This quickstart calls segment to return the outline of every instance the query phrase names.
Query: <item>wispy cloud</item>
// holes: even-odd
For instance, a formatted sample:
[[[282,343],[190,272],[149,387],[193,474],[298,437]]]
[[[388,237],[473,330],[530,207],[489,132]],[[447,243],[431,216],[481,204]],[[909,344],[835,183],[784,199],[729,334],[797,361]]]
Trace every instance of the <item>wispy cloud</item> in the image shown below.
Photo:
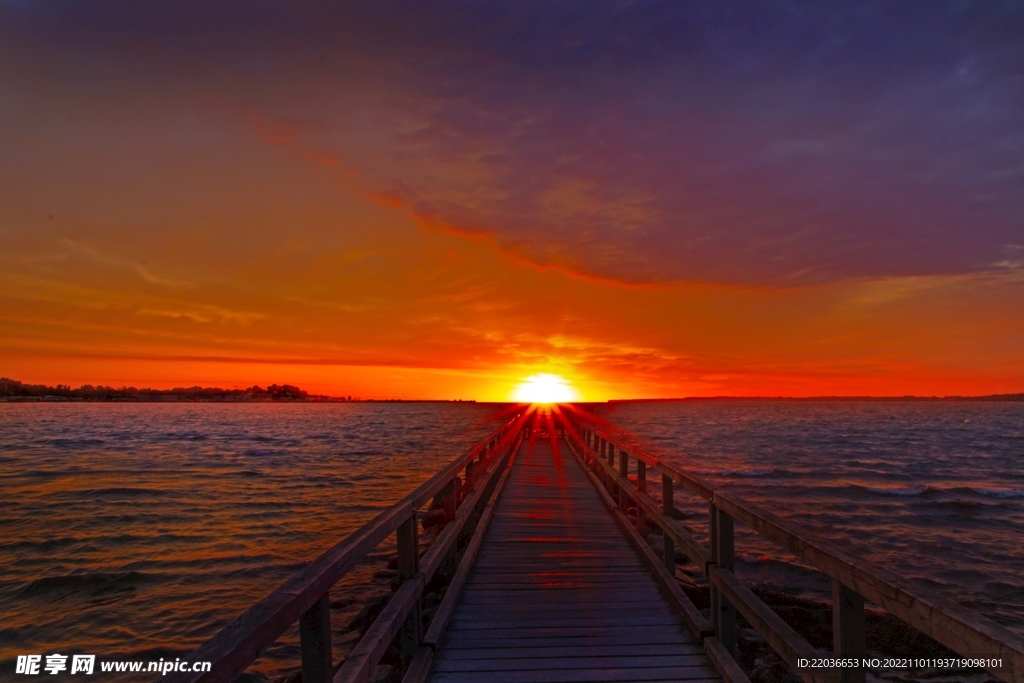
[[[100,250],[85,244],[67,239],[63,239],[59,242],[73,254],[84,257],[96,264],[108,268],[131,271],[147,283],[172,288],[194,288],[194,283],[181,280],[177,280],[157,274],[148,264],[117,256]]]

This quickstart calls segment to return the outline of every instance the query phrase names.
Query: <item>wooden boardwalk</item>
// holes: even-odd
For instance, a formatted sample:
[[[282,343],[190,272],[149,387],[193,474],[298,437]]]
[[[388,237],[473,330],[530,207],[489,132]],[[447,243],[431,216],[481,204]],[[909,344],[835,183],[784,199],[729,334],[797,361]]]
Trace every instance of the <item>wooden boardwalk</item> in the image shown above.
[[[438,646],[430,679],[434,683],[481,681],[489,683],[522,683],[604,681],[702,681],[721,680],[698,641],[660,593],[659,587],[625,537],[589,479],[563,443],[557,454],[546,440],[531,447],[524,445],[512,468],[477,559],[445,635]]]

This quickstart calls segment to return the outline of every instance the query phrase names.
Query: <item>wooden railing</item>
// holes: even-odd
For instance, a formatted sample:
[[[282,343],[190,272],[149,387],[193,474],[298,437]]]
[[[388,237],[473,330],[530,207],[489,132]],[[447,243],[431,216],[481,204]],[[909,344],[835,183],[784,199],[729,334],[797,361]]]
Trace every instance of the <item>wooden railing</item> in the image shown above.
[[[638,528],[648,519],[662,530],[663,540],[661,576],[679,591],[674,600],[692,630],[704,640],[717,639],[707,650],[714,660],[717,646],[735,653],[737,611],[806,683],[852,683],[865,680],[865,668],[819,669],[797,666],[797,660],[820,658],[821,654],[735,576],[734,524],[739,521],[832,579],[833,615],[833,657],[864,659],[867,655],[864,604],[868,600],[964,657],[1001,660],[1002,666],[986,666],[989,672],[1010,683],[1024,683],[1024,639],[985,617],[946,598],[912,585],[895,573],[858,558],[759,507],[746,502],[692,474],[676,468],[635,447],[621,443],[597,422],[578,412],[561,411],[565,436],[573,450],[593,471],[592,475],[623,511],[627,498],[636,505]],[[711,591],[711,623],[678,588],[674,577],[677,545],[708,579]],[[708,502],[710,547],[706,547],[672,517],[676,484]],[[657,504],[648,494],[648,471],[661,474],[661,505]],[[629,479],[630,457],[636,464],[636,484]],[[652,558],[654,552],[643,542]]]
[[[200,673],[177,673],[157,679],[165,683],[230,683],[298,620],[303,683],[353,682],[369,680],[389,645],[401,634],[402,654],[406,662],[411,661],[423,644],[423,626],[420,603],[424,590],[444,561],[455,553],[460,535],[475,526],[493,490],[521,439],[527,413],[523,410],[475,446],[465,452],[407,496],[324,553],[229,624],[186,658],[189,662],[212,661],[211,671]],[[335,664],[332,655],[329,590],[391,534],[396,534],[400,586],[342,664]],[[418,511],[450,486],[454,517],[420,557],[418,537]],[[460,504],[453,482],[463,471],[472,488]]]

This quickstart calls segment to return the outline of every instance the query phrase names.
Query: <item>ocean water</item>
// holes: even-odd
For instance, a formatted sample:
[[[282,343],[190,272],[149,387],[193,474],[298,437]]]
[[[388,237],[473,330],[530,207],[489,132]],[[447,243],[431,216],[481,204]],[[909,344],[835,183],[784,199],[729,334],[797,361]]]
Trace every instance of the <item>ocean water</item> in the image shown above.
[[[488,433],[495,408],[470,404],[0,404],[0,681],[9,679],[18,654],[98,654],[98,659],[156,661],[185,655],[308,562],[402,497]],[[385,545],[332,592],[332,623],[343,627],[370,597],[388,590],[386,582],[372,582],[373,571],[383,568],[392,549]],[[293,671],[299,656],[295,628],[252,668],[272,679]],[[101,674],[104,680],[151,680],[153,674]],[[352,643],[335,642],[336,651],[350,650]]]
[[[0,404],[0,672],[11,672],[17,654],[92,653],[103,659],[169,660],[187,653],[313,558],[401,497],[489,431],[497,407],[472,404]],[[615,404],[594,409],[632,433],[648,449],[878,563],[889,566],[1021,633],[1024,625],[1024,404],[952,403],[858,403],[686,402]],[[810,596],[828,595],[828,582],[740,528],[736,539],[742,577]],[[332,593],[332,624],[342,628],[372,596],[388,592],[387,582],[373,579],[393,550],[385,544]],[[294,628],[251,668],[271,680],[294,671],[299,656]],[[695,533],[704,533],[706,517],[704,504],[676,495]],[[146,681],[152,676],[103,674],[104,680]],[[344,652],[352,646],[336,633],[335,651]]]
[[[944,595],[1019,633],[1024,633],[1024,403],[941,402],[692,402],[609,404],[593,412],[632,433],[643,448],[793,522],[797,526]],[[738,573],[744,580],[810,597],[830,597],[830,581],[738,524],[736,545]],[[707,539],[707,503],[676,489],[675,502],[686,513],[688,527]]]

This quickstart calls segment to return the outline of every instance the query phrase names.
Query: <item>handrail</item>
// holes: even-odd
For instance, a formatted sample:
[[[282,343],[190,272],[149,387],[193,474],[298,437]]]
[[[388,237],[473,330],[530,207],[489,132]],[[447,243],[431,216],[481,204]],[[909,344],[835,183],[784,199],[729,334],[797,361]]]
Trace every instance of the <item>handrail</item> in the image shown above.
[[[981,615],[929,590],[913,586],[889,570],[860,559],[757,506],[742,501],[732,493],[718,489],[701,478],[671,466],[634,445],[624,445],[597,422],[575,411],[570,416],[563,414],[566,435],[585,452],[587,459],[613,491],[634,501],[642,515],[661,528],[665,537],[667,565],[677,542],[712,584],[712,617],[718,638],[729,648],[735,641],[734,610],[738,609],[773,648],[808,683],[834,678],[796,665],[796,660],[815,654],[812,648],[734,576],[733,523],[736,519],[833,579],[834,649],[837,656],[865,657],[863,606],[865,598],[964,657],[1002,660],[1002,666],[985,666],[988,671],[1010,683],[1024,683],[1024,638]],[[672,506],[672,482],[678,483],[710,503],[710,553],[666,513]],[[645,493],[647,467],[661,473],[668,503],[661,508]],[[645,481],[634,484],[628,478],[628,455],[634,456]],[[859,674],[845,670],[840,678],[845,681],[863,680],[863,668]],[[618,469],[614,463],[616,450],[619,456]]]
[[[212,662],[210,670],[202,672],[179,672],[158,678],[162,683],[230,683],[254,661],[291,626],[300,621],[303,683],[325,683],[333,677],[336,668],[331,659],[331,640],[328,591],[393,532],[398,534],[399,571],[404,581],[387,606],[393,610],[405,603],[416,602],[447,552],[454,546],[459,530],[470,518],[470,509],[478,503],[483,492],[505,458],[498,457],[500,452],[515,444],[527,415],[521,411],[477,444],[460,455],[412,492],[315,559],[260,601],[223,627],[220,631],[188,656],[186,660]],[[424,573],[419,572],[416,512],[451,483],[464,467],[471,473],[477,462],[488,469],[476,492],[460,506],[455,518],[424,553]]]

